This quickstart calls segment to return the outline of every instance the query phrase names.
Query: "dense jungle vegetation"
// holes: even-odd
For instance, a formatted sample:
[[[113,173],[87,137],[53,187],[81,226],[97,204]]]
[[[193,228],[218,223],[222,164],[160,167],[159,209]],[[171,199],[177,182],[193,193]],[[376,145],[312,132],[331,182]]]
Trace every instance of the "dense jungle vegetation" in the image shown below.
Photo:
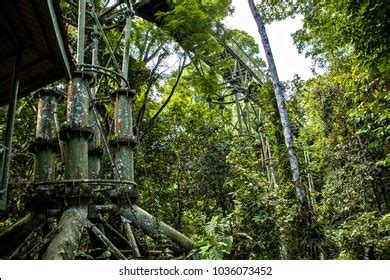
[[[196,248],[189,254],[208,259],[390,259],[390,93],[390,5],[384,1],[357,0],[283,1],[266,0],[259,3],[257,7],[267,24],[290,17],[302,17],[303,27],[292,35],[297,49],[314,60],[313,70],[321,73],[308,80],[302,80],[299,76],[283,83],[288,111],[301,171],[301,178],[310,205],[311,221],[302,218],[291,175],[290,166],[272,83],[251,84],[250,92],[263,115],[261,122],[251,115],[252,135],[241,135],[234,126],[237,121],[234,105],[219,106],[208,102],[210,96],[222,91],[220,66],[230,62],[220,60],[221,47],[213,36],[213,26],[233,11],[231,1],[195,0],[174,1],[175,10],[161,15],[161,28],[140,19],[134,20],[131,45],[130,80],[138,95],[134,105],[134,127],[139,143],[135,156],[135,176],[141,192],[139,205],[152,214],[196,241]],[[32,95],[19,101],[15,129],[10,188],[9,209],[0,214],[0,230],[9,226],[25,214],[24,204],[33,180],[32,169],[34,158],[28,151],[29,142],[34,138],[36,111],[36,100]],[[263,47],[244,31],[234,30],[232,37],[267,71],[266,63],[258,57]],[[269,138],[276,184],[270,184],[260,156],[261,140],[257,132],[260,128]],[[113,106],[107,101],[102,108],[104,128],[108,135],[112,128]],[[98,96],[107,99],[110,82],[104,81]],[[108,40],[116,41],[120,34],[115,29],[108,31]],[[75,29],[68,26],[69,40],[75,45]],[[7,110],[3,106],[0,110],[2,131]],[[111,173],[107,158],[102,175],[108,177]],[[160,248],[156,242],[146,238],[149,248]],[[59,110],[60,120],[64,120],[65,104]],[[109,58],[102,50],[100,60],[105,61]]]

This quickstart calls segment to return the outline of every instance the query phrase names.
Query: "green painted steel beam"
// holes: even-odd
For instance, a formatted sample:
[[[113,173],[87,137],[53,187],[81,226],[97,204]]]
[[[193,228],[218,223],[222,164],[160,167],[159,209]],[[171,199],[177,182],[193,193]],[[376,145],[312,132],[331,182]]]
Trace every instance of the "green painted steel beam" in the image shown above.
[[[115,163],[117,167],[118,174],[115,176],[119,176],[118,180],[127,180],[134,181],[134,154],[132,145],[130,144],[133,140],[134,137],[133,132],[133,111],[132,104],[135,93],[129,89],[125,89],[126,85],[122,83],[122,89],[117,91],[115,94],[115,136],[118,141],[114,153]],[[126,80],[128,80],[129,66],[130,44],[133,12],[131,4],[128,8],[128,15],[124,32],[125,33],[122,72]]]
[[[133,91],[130,91],[124,89],[116,92],[115,103],[115,112],[114,116],[115,124],[115,136],[117,140],[116,146],[114,152],[115,163],[117,167],[119,175],[115,173],[116,179],[123,180],[127,180],[134,181],[134,167],[133,148],[131,144],[134,140],[133,131],[132,104],[133,94],[128,94]]]
[[[47,0],[47,2],[53,26],[55,31],[57,42],[59,46],[61,53],[63,62],[65,66],[69,80],[72,78],[70,65],[69,60],[69,58],[66,52],[65,47],[64,41],[59,27],[57,16],[55,12],[53,4],[53,0]]]
[[[16,54],[15,66],[14,67],[12,83],[12,87],[10,99],[7,116],[7,124],[5,136],[5,151],[3,169],[0,188],[0,210],[5,210],[7,205],[7,197],[8,183],[9,173],[12,151],[12,140],[14,128],[15,119],[19,88],[19,76],[23,57],[23,53],[18,51]]]
[[[130,1],[129,3],[129,7],[128,7],[126,23],[125,27],[124,48],[123,57],[122,68],[122,72],[125,79],[128,80],[129,72],[129,68],[130,48],[130,43],[131,35],[132,23],[134,12]],[[126,86],[122,84],[122,89]]]
[[[85,43],[85,38],[86,18],[86,4],[87,0],[79,0],[78,24],[77,47],[77,51],[76,60],[78,65],[83,64],[84,64]]]
[[[66,142],[65,163],[65,179],[84,179],[88,178],[88,139],[91,133],[91,132],[88,128],[89,104],[89,98],[87,80],[82,75],[78,76],[73,75],[73,78],[69,87],[68,94],[67,117],[67,128],[63,130],[63,135]]]
[[[89,109],[89,126],[92,130],[93,133],[89,141],[88,164],[88,179],[97,179],[100,177],[101,163],[101,158],[103,154],[101,146],[102,143],[100,130],[99,127],[100,117],[95,107],[94,99],[96,99],[97,87],[96,81],[97,76],[94,72],[94,84],[91,89],[91,93],[92,103]],[[99,37],[98,28],[95,23],[94,30],[92,36],[93,40],[92,59],[92,66],[98,66],[99,64],[98,56],[99,52]]]
[[[52,181],[56,179],[56,157],[59,147],[56,125],[57,114],[54,113],[57,111],[59,94],[51,90],[41,90],[38,94],[39,101],[38,102],[38,111],[37,118],[35,142],[32,147],[35,155],[34,172],[34,178],[35,182]]]

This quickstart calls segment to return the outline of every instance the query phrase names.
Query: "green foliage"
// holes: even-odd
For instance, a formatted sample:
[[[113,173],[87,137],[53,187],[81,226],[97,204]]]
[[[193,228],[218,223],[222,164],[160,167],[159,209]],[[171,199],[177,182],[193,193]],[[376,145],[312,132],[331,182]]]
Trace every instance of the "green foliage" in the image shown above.
[[[389,235],[390,229],[390,215],[388,214],[382,217],[377,212],[363,212],[353,219],[344,222],[336,229],[330,231],[330,238],[341,250],[338,257],[341,259],[381,259],[388,260],[390,257],[390,239]]]
[[[75,258],[77,260],[108,260],[110,259],[112,255],[111,251],[99,248],[95,248],[97,249],[92,249],[85,251],[87,252],[81,251],[82,250],[77,251]]]
[[[314,183],[313,195],[316,201],[315,209],[319,223],[324,227],[327,239],[321,246],[326,258],[387,258],[388,233],[379,233],[376,226],[381,220],[385,221],[389,210],[388,172],[389,164],[389,78],[389,23],[385,16],[389,13],[389,6],[386,2],[374,1],[337,0],[327,1],[270,1],[260,1],[258,7],[267,22],[278,20],[297,15],[303,16],[303,27],[293,35],[299,50],[314,58],[317,66],[325,69],[326,73],[307,82],[295,81],[291,82],[294,96],[288,102],[294,133],[302,147],[299,151],[304,173],[310,174]],[[310,159],[303,157],[303,150],[310,155]]]
[[[269,23],[273,21],[277,21],[282,20],[288,17],[293,16],[298,12],[299,4],[303,4],[309,1],[293,0],[286,0],[282,1],[278,0],[265,0],[260,2],[257,6],[258,9],[262,15],[265,22]]]
[[[219,260],[226,259],[231,254],[233,239],[234,238],[230,235],[229,218],[223,218],[218,215],[213,217],[211,221],[205,226],[205,238],[197,243],[195,248],[190,252],[189,257],[199,254],[202,259],[208,259]]]
[[[343,56],[343,52],[354,52],[359,58],[361,64],[381,73],[389,72],[388,56],[389,58],[389,24],[385,16],[390,12],[390,7],[385,2],[367,1],[358,1],[354,0],[344,1],[333,0],[331,1],[315,1],[302,7],[301,11],[305,15],[304,28],[295,35],[295,39],[299,42],[299,48],[308,47],[309,54],[314,56],[323,55],[328,58],[331,57]]]
[[[241,143],[233,146],[227,160],[230,165],[229,176],[224,184],[230,186],[233,203],[232,211],[233,219],[234,250],[233,257],[240,259],[280,259],[280,254],[279,250],[280,244],[280,230],[277,219],[277,205],[273,191],[263,174],[258,172],[260,168],[260,162],[256,155],[256,151],[250,141],[244,141],[240,139]]]
[[[186,51],[192,52],[199,56],[206,57],[212,52],[219,51],[221,48],[212,31],[214,26],[228,14],[228,9],[231,3],[231,0],[216,1],[212,0],[204,0],[200,1],[192,0],[182,0],[178,1],[172,0],[171,3],[173,10],[165,13],[160,13],[159,16],[162,20],[164,29],[168,30]]]
[[[375,224],[388,213],[388,190],[384,186],[388,185],[389,180],[387,175],[389,142],[388,81],[386,77],[388,70],[388,44],[380,39],[388,33],[387,23],[383,16],[388,8],[385,4],[368,1],[319,1],[300,5],[300,10],[304,16],[304,27],[294,35],[299,49],[305,49],[307,54],[315,58],[319,64],[326,65],[328,70],[325,74],[310,81],[301,83],[296,92],[297,101],[304,110],[299,138],[312,157],[307,166],[314,179],[317,202],[315,207],[319,221],[324,227],[328,239],[323,249],[328,258],[383,258],[387,249],[385,243],[378,242],[380,234],[375,229]]]
[[[31,166],[34,164],[34,155],[29,152],[29,148],[31,141],[35,135],[35,120],[36,108],[36,103],[31,95],[17,102],[17,106],[15,120],[15,126],[13,138],[13,155],[11,158],[8,193],[8,200],[7,211],[0,213],[0,221],[4,218],[8,221],[13,221],[19,217],[23,216],[25,212],[24,205],[26,201],[26,194],[29,189],[29,185],[32,179],[33,173]],[[3,120],[0,124],[0,140],[3,144],[6,128],[6,123],[8,108],[6,107],[0,107],[0,119]],[[5,225],[10,225],[7,221]]]
[[[255,39],[246,32],[241,30],[235,29],[231,29],[233,30],[229,30],[227,36],[226,40],[233,39],[241,49],[245,51],[246,54],[250,57],[260,66],[265,66],[265,62],[261,59],[259,55],[260,51],[259,46],[256,42]]]
[[[376,90],[366,93],[373,96],[361,96],[364,94],[355,95],[355,104],[360,103],[357,107],[351,109],[348,116],[350,121],[359,128],[355,134],[368,140],[368,149],[373,149],[384,146],[389,143],[390,135],[390,109],[388,105],[390,101],[389,93],[384,89],[379,91]]]
[[[298,48],[314,58],[319,66],[324,66],[325,74],[304,82],[298,77],[284,85],[290,92],[287,103],[297,150],[302,170],[302,179],[312,203],[315,223],[300,215],[291,178],[288,159],[271,81],[260,84],[250,83],[248,91],[256,109],[261,108],[261,119],[253,121],[252,136],[238,134],[231,126],[237,121],[233,107],[225,106],[222,110],[206,103],[206,97],[222,93],[221,69],[231,66],[231,61],[220,61],[221,48],[213,33],[219,21],[227,14],[231,1],[201,0],[171,1],[173,11],[159,14],[163,29],[141,20],[134,20],[131,42],[130,79],[132,87],[138,91],[134,106],[135,116],[142,110],[136,128],[138,133],[145,133],[136,154],[136,178],[141,194],[140,205],[160,219],[194,239],[197,245],[190,255],[192,258],[215,259],[290,259],[320,257],[335,259],[390,259],[389,173],[390,159],[389,130],[389,28],[386,19],[390,6],[384,1],[279,1],[273,0],[261,1],[259,7],[267,22],[298,14],[303,16],[304,27],[294,35]],[[1,229],[8,227],[23,213],[23,197],[31,180],[32,157],[27,151],[29,142],[34,138],[35,103],[28,97],[19,102],[15,133],[13,165],[11,180],[10,210],[2,215]],[[177,71],[166,66],[167,60],[181,56],[179,46],[172,42],[174,38],[191,58],[193,63],[186,68],[169,103],[149,128],[150,121],[167,99],[176,80]],[[259,130],[269,139],[273,165],[276,179],[276,185],[269,184],[260,154],[261,142]],[[244,32],[233,30],[227,34],[261,65],[259,48],[254,39]],[[110,259],[110,252],[102,249],[96,251],[86,250],[78,252],[78,259]],[[105,103],[102,112],[105,132],[112,131],[113,103]],[[97,96],[107,100],[108,93],[118,86],[111,80],[103,79]],[[140,241],[146,249],[160,249],[166,245],[163,240],[146,238]],[[99,60],[102,66],[109,62],[110,56],[107,46],[102,45]],[[108,41],[113,45],[121,39],[119,31],[114,29],[106,33]],[[77,11],[67,3],[63,3],[71,19],[77,19]],[[104,161],[103,177],[112,173],[107,157]],[[70,42],[74,46],[76,37],[75,28],[69,27]],[[65,104],[60,105],[60,122],[64,122]],[[172,252],[164,251],[162,258],[172,258]],[[5,119],[6,109],[1,107],[0,116]],[[120,47],[115,56],[119,60],[122,51]],[[5,124],[1,123],[2,132]]]

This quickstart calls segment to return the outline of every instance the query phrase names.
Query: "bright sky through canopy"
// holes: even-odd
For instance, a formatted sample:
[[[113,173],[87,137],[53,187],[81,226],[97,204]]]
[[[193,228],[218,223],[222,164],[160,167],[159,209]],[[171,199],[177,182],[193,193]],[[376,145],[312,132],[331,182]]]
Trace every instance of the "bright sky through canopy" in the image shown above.
[[[293,44],[293,40],[291,34],[303,26],[300,19],[288,19],[280,22],[276,22],[266,26],[267,31],[276,64],[280,80],[283,81],[292,79],[295,74],[297,74],[304,79],[310,79],[313,75],[310,70],[311,61],[305,58],[304,54],[299,54],[296,48]],[[235,9],[233,16],[227,18],[225,22],[227,27],[243,30],[253,36],[260,47],[261,57],[266,61],[259,33],[258,34],[257,26],[253,18],[247,0],[233,0],[232,2]]]
[[[310,69],[311,61],[302,54],[299,54],[293,43],[293,40],[291,34],[302,27],[302,22],[299,18],[295,18],[273,23],[266,26],[267,31],[276,64],[280,80],[284,81],[293,79],[294,75],[297,74],[305,80],[314,77]],[[245,31],[254,37],[260,48],[260,54],[264,61],[266,60],[261,42],[260,36],[257,30],[257,26],[250,11],[248,3],[246,0],[232,0],[232,3],[235,8],[234,14],[226,19],[225,23],[227,27],[239,29]],[[114,0],[110,0],[110,5],[116,1]]]

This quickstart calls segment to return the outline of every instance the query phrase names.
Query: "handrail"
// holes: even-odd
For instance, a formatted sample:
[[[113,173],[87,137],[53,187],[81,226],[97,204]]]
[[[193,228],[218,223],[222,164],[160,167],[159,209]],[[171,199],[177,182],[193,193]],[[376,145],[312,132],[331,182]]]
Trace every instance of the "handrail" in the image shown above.
[[[260,83],[264,82],[265,78],[265,74],[261,70],[258,64],[242,49],[234,39],[229,39],[231,40],[222,41],[222,44],[229,53],[242,64],[243,67],[250,72],[253,77],[254,78]]]
[[[257,62],[254,61],[252,57],[250,57],[234,39],[230,38],[226,39],[227,35],[230,30],[226,29],[222,24],[217,24],[217,32],[214,32],[215,36],[228,53],[240,63],[259,83],[263,83],[266,78],[265,73],[261,69]]]

